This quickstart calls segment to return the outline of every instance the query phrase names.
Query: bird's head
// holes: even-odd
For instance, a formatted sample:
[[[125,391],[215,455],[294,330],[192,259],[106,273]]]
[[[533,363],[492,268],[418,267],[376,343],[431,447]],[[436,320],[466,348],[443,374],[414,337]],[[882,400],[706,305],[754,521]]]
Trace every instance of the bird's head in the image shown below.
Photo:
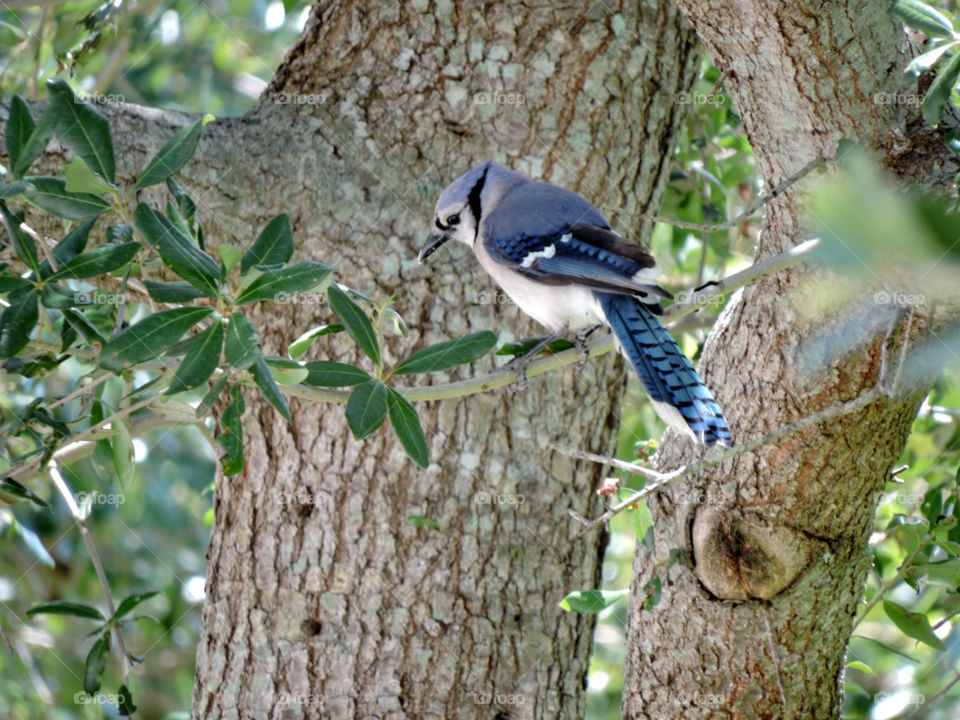
[[[487,161],[463,174],[449,185],[441,194],[437,202],[432,222],[432,230],[418,257],[421,264],[424,260],[448,240],[457,240],[472,247],[476,236],[481,214],[481,195],[492,161]]]

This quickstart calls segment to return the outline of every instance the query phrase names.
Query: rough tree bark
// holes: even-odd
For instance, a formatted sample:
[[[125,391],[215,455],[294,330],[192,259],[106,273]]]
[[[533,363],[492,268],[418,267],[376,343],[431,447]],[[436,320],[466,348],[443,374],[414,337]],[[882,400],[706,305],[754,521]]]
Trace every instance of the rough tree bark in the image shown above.
[[[688,562],[676,566],[659,605],[651,613],[639,610],[653,562],[640,548],[635,556],[623,707],[628,718],[834,718],[840,714],[845,649],[871,561],[866,546],[878,495],[903,447],[926,388],[914,386],[908,394],[875,402],[859,412],[817,426],[737,458],[661,493],[651,505],[659,555],[674,547],[688,551]],[[840,138],[855,138],[892,169],[920,180],[945,175],[945,155],[918,118],[918,108],[882,102],[896,93],[917,93],[916,82],[901,72],[909,59],[902,29],[886,14],[888,2],[775,2],[771,0],[678,0],[726,78],[768,188],[775,186],[817,157],[834,158]],[[814,336],[843,326],[833,317],[798,313],[796,291],[812,273],[795,269],[740,292],[727,307],[705,346],[700,368],[728,415],[737,444],[818,411],[857,397],[878,383],[884,343],[893,354],[907,335],[902,324],[888,341],[891,315],[864,329],[835,367],[815,367],[802,352]],[[771,256],[804,239],[804,195],[792,192],[770,203],[756,257]],[[671,436],[657,457],[661,468],[671,468],[691,459],[691,446]],[[910,335],[915,340],[927,321],[915,316]]]
[[[556,604],[569,589],[597,586],[604,538],[581,539],[566,510],[596,511],[597,469],[543,452],[551,440],[608,453],[613,447],[622,376],[607,359],[578,376],[560,373],[517,395],[500,393],[429,406],[422,413],[433,465],[420,472],[386,431],[359,443],[351,439],[339,408],[295,402],[289,428],[263,402],[251,401],[245,421],[247,468],[241,476],[218,481],[194,704],[196,718],[407,718],[582,718],[593,621],[560,611]],[[275,211],[290,212],[303,256],[339,264],[341,280],[378,298],[399,291],[397,307],[412,327],[411,340],[390,344],[389,356],[483,327],[526,334],[534,329],[511,307],[483,301],[497,294],[465,251],[453,248],[427,269],[414,264],[435,197],[446,182],[489,155],[527,173],[578,189],[597,203],[641,212],[655,206],[668,171],[667,161],[683,109],[671,99],[691,84],[700,56],[674,9],[663,5],[582,8],[538,1],[519,7],[472,4],[378,4],[335,2],[317,5],[301,40],[279,69],[257,112],[215,128],[189,170],[220,236],[245,237]],[[329,313],[302,307],[270,307],[252,319],[275,351]],[[405,519],[414,514],[435,518],[440,530],[417,529]],[[334,345],[338,359],[358,359],[351,345]],[[621,220],[624,233],[638,235],[641,228]]]

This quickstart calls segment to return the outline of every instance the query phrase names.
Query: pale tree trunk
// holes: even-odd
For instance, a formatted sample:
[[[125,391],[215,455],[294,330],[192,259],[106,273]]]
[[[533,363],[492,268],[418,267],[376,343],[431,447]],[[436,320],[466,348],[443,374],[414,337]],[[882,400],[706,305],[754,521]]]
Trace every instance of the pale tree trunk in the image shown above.
[[[388,431],[356,443],[350,436],[340,407],[294,401],[292,427],[251,395],[245,422],[247,467],[243,475],[218,480],[193,710],[195,718],[582,718],[593,620],[562,611],[557,603],[569,590],[597,587],[604,537],[582,538],[566,512],[595,513],[599,470],[546,451],[551,441],[609,453],[614,445],[623,374],[609,358],[576,375],[568,371],[533,381],[524,393],[497,392],[420,408],[433,462],[426,472],[414,466]],[[387,364],[422,345],[488,327],[524,336],[536,330],[511,304],[484,302],[497,293],[465,248],[445,248],[427,268],[415,262],[439,190],[460,173],[490,156],[516,169],[577,189],[598,204],[636,212],[655,207],[668,172],[667,160],[683,110],[671,98],[692,83],[700,56],[672,7],[558,7],[550,2],[504,5],[427,5],[333,2],[317,6],[300,42],[289,54],[256,112],[242,120],[217,126],[192,169],[211,168],[193,176],[219,230],[242,238],[274,212],[290,212],[302,255],[339,266],[338,280],[379,299],[398,291],[396,307],[411,326],[411,338],[390,343]],[[270,348],[279,352],[300,332],[331,317],[325,308],[268,306],[252,317]],[[316,356],[343,360],[363,362],[352,345],[322,342]],[[440,529],[417,528],[406,520],[413,514],[435,519]],[[640,225],[620,219],[621,230],[637,237]],[[475,375],[492,369],[488,359],[468,370]]]
[[[661,493],[651,505],[660,557],[674,547],[684,552],[654,611],[640,609],[654,561],[640,548],[635,557],[625,673],[624,716],[631,718],[832,718],[840,715],[845,648],[870,564],[867,542],[877,498],[903,447],[925,389],[917,386],[895,399],[881,399],[858,412],[820,424],[717,466]],[[901,28],[887,14],[888,2],[779,3],[771,0],[678,0],[714,58],[738,109],[768,188],[776,185],[818,157],[834,158],[840,138],[855,138],[889,166],[921,179],[945,172],[941,153],[913,109],[875,101],[876,93],[916,92],[915,81],[901,72],[908,60]],[[891,317],[859,329],[861,337],[832,367],[817,367],[802,350],[843,325],[817,313],[805,319],[793,293],[812,273],[794,269],[746,289],[729,303],[708,341],[699,367],[730,419],[735,444],[746,442],[805,416],[858,397],[878,383],[884,344],[894,359],[907,334],[916,342],[927,321],[915,315],[909,333]],[[805,239],[803,223],[807,211],[803,194],[793,192],[770,202],[756,255],[760,258],[776,254]],[[658,455],[660,467],[672,468],[692,458],[690,445],[671,435]],[[803,185],[809,191],[819,181],[814,176]]]

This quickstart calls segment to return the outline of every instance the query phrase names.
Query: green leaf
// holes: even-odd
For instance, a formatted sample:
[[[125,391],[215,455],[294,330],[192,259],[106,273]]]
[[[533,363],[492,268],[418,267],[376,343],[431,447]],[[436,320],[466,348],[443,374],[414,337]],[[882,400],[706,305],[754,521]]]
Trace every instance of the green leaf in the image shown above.
[[[39,266],[35,244],[32,238],[20,230],[20,219],[9,211],[6,203],[0,201],[0,214],[2,214],[3,222],[9,236],[15,252],[20,259],[34,272],[35,276],[39,277]]]
[[[138,707],[134,705],[132,695],[129,689],[126,685],[122,684],[118,690],[117,694],[118,708],[118,716],[129,716],[134,714]]]
[[[331,361],[315,361],[305,363],[304,367],[310,372],[303,382],[307,385],[321,387],[343,387],[356,385],[371,379],[369,375],[360,369],[347,364]]]
[[[38,299],[39,292],[33,287],[8,296],[9,306],[5,308],[0,316],[0,358],[12,357],[21,351],[28,343],[39,318]]]
[[[407,453],[417,464],[426,469],[429,465],[429,455],[425,437],[416,411],[410,402],[399,393],[391,388],[387,388],[387,398],[388,410],[391,424],[396,434]]]
[[[102,335],[97,327],[81,312],[73,309],[66,309],[63,311],[64,317],[64,323],[69,325],[73,330],[84,338],[88,345],[92,345],[97,342],[102,346],[106,344],[106,340]]]
[[[245,274],[254,266],[285,265],[292,256],[294,248],[293,235],[291,225],[288,214],[282,214],[273,218],[265,227],[258,237],[253,246],[242,258],[241,274]]]
[[[230,393],[233,400],[224,410],[220,418],[220,431],[217,436],[217,442],[223,451],[220,461],[222,472],[226,477],[240,473],[244,469],[243,436],[241,419],[245,406],[239,386],[235,385],[231,388]]]
[[[0,483],[0,505],[7,505],[14,504],[23,500],[27,500],[37,506],[49,510],[49,504],[28,488],[12,478],[4,478]]]
[[[507,343],[497,350],[496,356],[522,356],[535,347],[541,341],[545,339],[544,337],[533,337],[526,338],[515,343]],[[543,354],[555,354],[575,346],[568,340],[562,338],[553,342],[540,353]]]
[[[397,375],[430,372],[444,370],[473,361],[486,354],[496,345],[497,336],[489,331],[483,331],[452,340],[435,344],[415,353],[400,363],[391,373]]]
[[[351,394],[346,407],[346,416],[348,424],[355,438],[359,440],[369,435],[376,430],[385,422],[387,414],[387,386],[379,380],[370,380],[358,386]]]
[[[186,281],[166,282],[158,282],[146,280],[144,283],[151,298],[159,302],[168,303],[178,303],[187,302],[194,299],[206,296],[204,292],[196,288]]]
[[[47,81],[47,90],[51,105],[56,114],[56,132],[62,143],[76,155],[83,158],[89,168],[111,183],[115,182],[115,164],[113,147],[109,124],[101,114],[77,98],[68,84],[60,79]]]
[[[854,636],[851,640],[861,640],[870,642],[891,653],[899,656],[915,664],[919,664],[919,660],[914,658],[889,644],[864,636]]]
[[[433,529],[440,529],[440,523],[434,519],[419,515],[411,515],[406,518],[407,522],[418,528],[422,528],[427,527]]]
[[[900,17],[906,24],[927,34],[934,37],[950,37],[953,32],[953,25],[948,18],[926,3],[919,0],[896,0],[888,11],[894,15]]]
[[[10,149],[9,124],[7,130],[7,144],[11,159],[10,163],[15,177],[22,177],[44,151],[55,129],[56,121],[56,114],[49,106],[36,124],[27,109],[28,123],[24,123],[23,128],[29,127],[29,134],[19,141],[18,157],[15,161]],[[11,104],[11,120],[17,99],[24,103],[18,96],[14,96],[14,100]],[[26,118],[21,117],[19,122],[23,123]],[[25,103],[22,109],[26,109]]]
[[[256,330],[245,316],[241,312],[237,311],[231,315],[229,324],[227,328],[225,346],[225,357],[227,362],[237,369],[242,370],[249,368],[261,355],[259,344],[259,336]]]
[[[643,606],[644,609],[648,611],[654,609],[661,599],[662,589],[662,582],[658,574],[654,574],[648,582],[643,586],[645,596]]]
[[[591,590],[587,591],[575,591],[568,594],[559,604],[562,609],[581,614],[595,614],[608,607],[629,594],[629,589],[614,591]]]
[[[111,427],[114,432],[111,442],[111,450],[114,467],[121,487],[125,488],[129,487],[134,478],[135,471],[133,443],[128,426],[122,418],[111,423]]]
[[[228,274],[237,264],[241,260],[242,254],[238,248],[228,244],[222,244],[217,248],[224,274]]]
[[[83,604],[67,601],[55,601],[36,606],[26,611],[25,616],[30,617],[41,614],[68,615],[97,620],[101,620],[106,621],[106,619],[96,608]]]
[[[166,217],[144,203],[140,203],[135,212],[135,222],[142,235],[155,248],[165,264],[178,275],[212,298],[220,295],[218,285],[220,274],[220,266],[211,256],[201,250]]]
[[[281,415],[288,423],[293,421],[287,404],[264,358],[260,355],[249,368],[251,374],[262,395]]]
[[[334,324],[322,325],[307,331],[297,338],[288,348],[288,355],[292,358],[296,358],[304,354],[313,342],[314,340],[327,334],[342,332],[344,328],[343,324],[336,323]]]
[[[90,232],[97,220],[96,216],[76,226],[54,247],[52,254],[57,264],[57,268],[61,268],[78,255],[84,251],[88,241]]]
[[[36,128],[36,124],[23,98],[15,93],[11,100],[6,128],[5,141],[10,166],[15,169],[19,163],[30,136]]]
[[[116,619],[122,618],[137,606],[143,602],[159,594],[157,590],[128,596],[121,601],[117,607],[114,617]]]
[[[106,655],[110,645],[110,631],[106,630],[92,646],[86,659],[84,674],[82,685],[84,692],[90,694],[98,693],[101,686],[101,678],[106,666]]]
[[[309,374],[309,370],[303,365],[293,360],[274,356],[264,356],[264,359],[269,367],[271,373],[278,384],[282,386],[291,386],[299,384],[305,380]]]
[[[150,162],[138,179],[133,190],[138,191],[144,188],[164,181],[179,171],[193,155],[199,140],[203,126],[215,118],[211,115],[204,115],[189,126],[183,129],[168,142],[164,146]]]
[[[115,243],[128,242],[133,239],[134,226],[128,223],[119,223],[106,228],[106,238],[108,242]]]
[[[196,418],[203,419],[223,392],[229,378],[229,373],[224,371],[215,382],[196,409]]]
[[[81,293],[66,287],[50,283],[46,283],[42,286],[41,297],[41,303],[44,307],[54,309],[62,309],[76,306],[80,304],[84,305],[91,304],[85,300],[92,299],[92,294]]]
[[[960,76],[960,52],[956,52],[945,65],[939,69],[923,100],[922,105],[923,116],[926,122],[932,126],[937,126],[944,106],[949,102],[953,87],[957,84],[958,76]]]
[[[62,179],[54,177],[37,176],[28,178],[31,188],[25,192],[25,197],[44,211],[66,219],[84,219],[94,215],[99,215],[110,209],[110,205],[97,195],[82,193],[71,193],[66,188],[66,182]]]
[[[19,536],[27,548],[39,562],[48,567],[53,568],[57,565],[44,546],[36,532],[24,524],[18,521],[16,517],[7,518],[14,532]]]
[[[951,49],[956,50],[958,46],[954,41],[948,43],[944,43],[914,58],[907,66],[906,71],[916,73],[921,73],[926,71],[933,67],[946,52]]]
[[[102,350],[99,363],[101,367],[109,369],[122,369],[155,357],[174,344],[185,333],[211,312],[212,308],[194,307],[165,310],[147,317],[125,330],[108,342]]]
[[[249,284],[236,298],[237,305],[260,300],[271,300],[282,303],[287,301],[291,295],[313,289],[322,284],[330,278],[333,268],[311,261],[303,261],[291,267],[265,271]]]
[[[122,245],[104,245],[74,257],[59,270],[47,279],[52,280],[63,278],[87,278],[106,274],[123,267],[135,257],[140,247],[138,242],[129,242]]]
[[[73,193],[91,193],[96,195],[117,191],[117,187],[90,170],[81,157],[76,157],[64,169],[63,174],[66,184],[66,190]]]
[[[33,285],[34,283],[27,279],[15,276],[3,275],[0,278],[0,294],[4,294],[22,290]]]
[[[946,650],[945,643],[934,633],[926,615],[909,611],[899,605],[888,600],[883,600],[883,606],[884,610],[889,619],[903,632],[908,636],[938,650]]]
[[[642,543],[651,553],[655,552],[655,535],[652,531],[653,525],[648,506],[644,500],[640,499],[635,504],[634,509],[630,511],[630,515],[631,523],[638,541]]]
[[[377,367],[382,367],[382,363],[378,340],[369,318],[359,306],[355,303],[336,285],[331,285],[327,292],[331,308],[356,343],[373,361]]]
[[[196,387],[206,382],[216,369],[219,363],[224,340],[224,328],[221,322],[215,322],[197,337],[181,363],[167,392],[171,394],[185,391]]]
[[[177,202],[177,205],[182,215],[190,221],[195,220],[196,205],[183,188],[171,177],[166,179],[166,186]]]
[[[31,187],[28,182],[20,180],[12,183],[4,183],[0,184],[0,199],[4,199],[16,196],[23,193]]]

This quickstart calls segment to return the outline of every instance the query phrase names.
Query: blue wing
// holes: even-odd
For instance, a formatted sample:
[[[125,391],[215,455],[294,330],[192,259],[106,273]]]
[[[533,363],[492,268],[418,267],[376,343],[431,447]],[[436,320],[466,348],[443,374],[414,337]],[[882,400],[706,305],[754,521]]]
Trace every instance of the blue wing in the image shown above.
[[[657,296],[669,298],[670,294],[653,284],[655,259],[641,247],[627,242],[613,232],[599,211],[575,193],[547,184],[530,182],[512,191],[485,220],[482,240],[489,255],[500,263],[529,278],[547,284],[577,284],[605,292],[634,295],[658,310]]]

